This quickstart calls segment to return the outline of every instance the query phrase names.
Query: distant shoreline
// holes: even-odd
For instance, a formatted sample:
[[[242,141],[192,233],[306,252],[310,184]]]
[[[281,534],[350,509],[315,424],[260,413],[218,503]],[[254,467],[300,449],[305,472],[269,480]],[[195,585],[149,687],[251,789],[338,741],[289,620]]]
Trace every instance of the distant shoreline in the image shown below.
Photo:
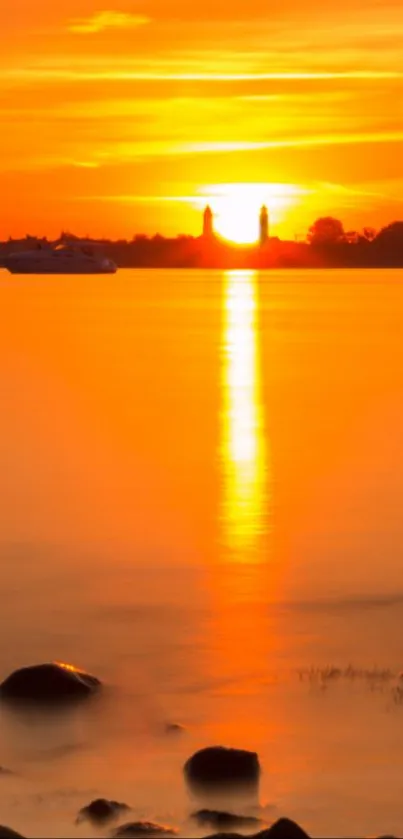
[[[118,268],[169,269],[263,270],[284,268],[297,269],[351,268],[362,269],[403,269],[403,221],[395,221],[378,232],[368,228],[361,234],[355,232],[345,233],[340,222],[331,218],[318,220],[311,228],[306,241],[287,241],[272,237],[262,242],[250,245],[236,245],[212,234],[196,237],[180,235],[175,238],[165,238],[159,235],[153,236],[135,235],[132,240],[85,239],[63,232],[58,240],[52,241],[45,237],[27,236],[22,239],[9,239],[0,243],[0,266],[5,267],[5,261],[9,254],[58,247],[91,248],[114,262]]]

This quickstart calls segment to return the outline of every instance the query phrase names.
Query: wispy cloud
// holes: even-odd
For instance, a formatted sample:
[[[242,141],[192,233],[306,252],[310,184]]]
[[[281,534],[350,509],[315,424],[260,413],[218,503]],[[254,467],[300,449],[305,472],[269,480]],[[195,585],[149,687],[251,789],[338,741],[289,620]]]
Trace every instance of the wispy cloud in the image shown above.
[[[132,28],[150,23],[150,18],[144,15],[141,15],[117,11],[108,10],[97,12],[91,16],[84,18],[76,18],[71,20],[68,25],[68,31],[79,34],[95,34],[111,28],[120,29]]]
[[[271,140],[258,142],[248,141],[178,142],[163,141],[113,142],[104,148],[92,151],[86,158],[50,155],[34,155],[25,161],[26,167],[38,169],[80,168],[94,169],[115,166],[123,167],[128,164],[138,161],[165,159],[180,157],[184,158],[201,155],[214,156],[244,154],[251,152],[263,152],[273,150],[329,147],[399,143],[403,142],[403,132],[376,132],[311,136]],[[332,191],[322,182],[319,187],[321,192]],[[10,161],[5,168],[10,168]],[[2,167],[0,160],[0,172]]]
[[[135,70],[70,69],[56,66],[47,68],[38,66],[11,68],[4,69],[1,73],[1,77],[4,81],[23,82],[36,81],[51,82],[77,82],[86,81],[91,82],[150,81],[171,82],[169,81],[192,82],[197,81],[215,83],[219,82],[302,81],[361,80],[365,81],[384,80],[399,80],[403,78],[403,72],[398,70],[388,71],[311,72],[281,73],[274,72],[260,73],[176,73],[169,70],[165,72],[158,72]]]
[[[399,143],[403,141],[403,131],[370,132],[304,136],[291,138],[282,138],[258,141],[217,141],[195,142],[175,142],[165,141],[112,143],[108,149],[97,151],[93,157],[101,164],[108,164],[114,161],[119,163],[142,158],[181,156],[208,154],[206,155],[237,153],[275,149],[300,148],[347,145]]]
[[[317,185],[317,192],[338,196],[346,198],[361,198],[365,197],[385,199],[388,196],[381,192],[356,187],[352,188],[342,184],[337,184],[329,182],[319,182]]]
[[[189,195],[130,194],[88,195],[75,196],[75,200],[94,202],[99,201],[117,203],[140,204],[158,204],[166,202],[190,204],[195,207],[204,208],[207,199],[231,198],[238,200],[253,196],[260,204],[270,199],[313,197],[324,197],[331,195],[346,199],[357,200],[368,197],[389,200],[389,196],[383,192],[364,189],[360,186],[347,187],[341,184],[325,182],[313,182],[308,184],[268,183],[250,183],[235,182],[227,184],[223,183],[200,187],[197,194]],[[80,163],[74,165],[86,165]]]

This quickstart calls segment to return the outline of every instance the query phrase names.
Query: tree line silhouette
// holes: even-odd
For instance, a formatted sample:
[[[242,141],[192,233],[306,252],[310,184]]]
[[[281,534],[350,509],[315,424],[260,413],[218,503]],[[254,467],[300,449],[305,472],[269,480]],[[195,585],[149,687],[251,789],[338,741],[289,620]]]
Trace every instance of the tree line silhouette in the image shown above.
[[[31,250],[41,247],[68,245],[73,246],[88,245],[101,250],[104,255],[114,260],[119,267],[195,268],[199,267],[222,268],[318,267],[385,267],[392,268],[403,267],[403,221],[395,221],[378,231],[371,227],[366,227],[360,232],[345,229],[340,219],[329,216],[318,218],[309,229],[305,241],[290,241],[272,237],[267,243],[244,246],[234,244],[214,235],[210,237],[182,235],[170,239],[157,234],[151,237],[143,234],[136,234],[131,240],[83,239],[65,231],[56,241],[29,235],[22,239],[10,239],[0,243],[0,266],[2,258],[14,252]]]

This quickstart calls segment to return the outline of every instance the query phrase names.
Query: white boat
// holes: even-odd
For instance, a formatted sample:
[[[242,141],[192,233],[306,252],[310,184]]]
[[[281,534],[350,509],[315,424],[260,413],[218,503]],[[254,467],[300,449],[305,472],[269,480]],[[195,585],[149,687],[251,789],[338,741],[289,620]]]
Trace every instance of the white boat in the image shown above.
[[[12,274],[85,274],[114,273],[118,270],[116,264],[111,260],[93,252],[90,248],[84,247],[59,246],[55,248],[41,246],[34,250],[10,254],[4,258],[3,264]]]

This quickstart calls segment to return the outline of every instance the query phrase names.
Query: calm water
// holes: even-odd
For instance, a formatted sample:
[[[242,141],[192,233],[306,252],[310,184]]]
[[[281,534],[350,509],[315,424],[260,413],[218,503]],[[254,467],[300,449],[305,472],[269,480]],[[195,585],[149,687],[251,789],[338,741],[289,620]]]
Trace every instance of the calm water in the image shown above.
[[[185,820],[195,807],[182,782],[181,764],[198,746],[219,743],[257,749],[262,763],[261,806],[268,823],[282,814],[295,818],[314,836],[364,836],[403,831],[403,705],[394,677],[403,667],[403,339],[403,272],[146,272],[121,270],[115,277],[15,277],[0,271],[0,678],[19,665],[50,659],[66,660],[98,674],[109,687],[100,702],[60,720],[0,715],[0,763],[16,773],[0,777],[1,821],[31,836],[69,837],[77,810],[97,794],[132,803],[136,816],[178,825],[188,835],[203,835]],[[180,722],[187,730],[176,737],[164,732],[167,722]],[[92,835],[86,826],[74,829],[78,838]]]

